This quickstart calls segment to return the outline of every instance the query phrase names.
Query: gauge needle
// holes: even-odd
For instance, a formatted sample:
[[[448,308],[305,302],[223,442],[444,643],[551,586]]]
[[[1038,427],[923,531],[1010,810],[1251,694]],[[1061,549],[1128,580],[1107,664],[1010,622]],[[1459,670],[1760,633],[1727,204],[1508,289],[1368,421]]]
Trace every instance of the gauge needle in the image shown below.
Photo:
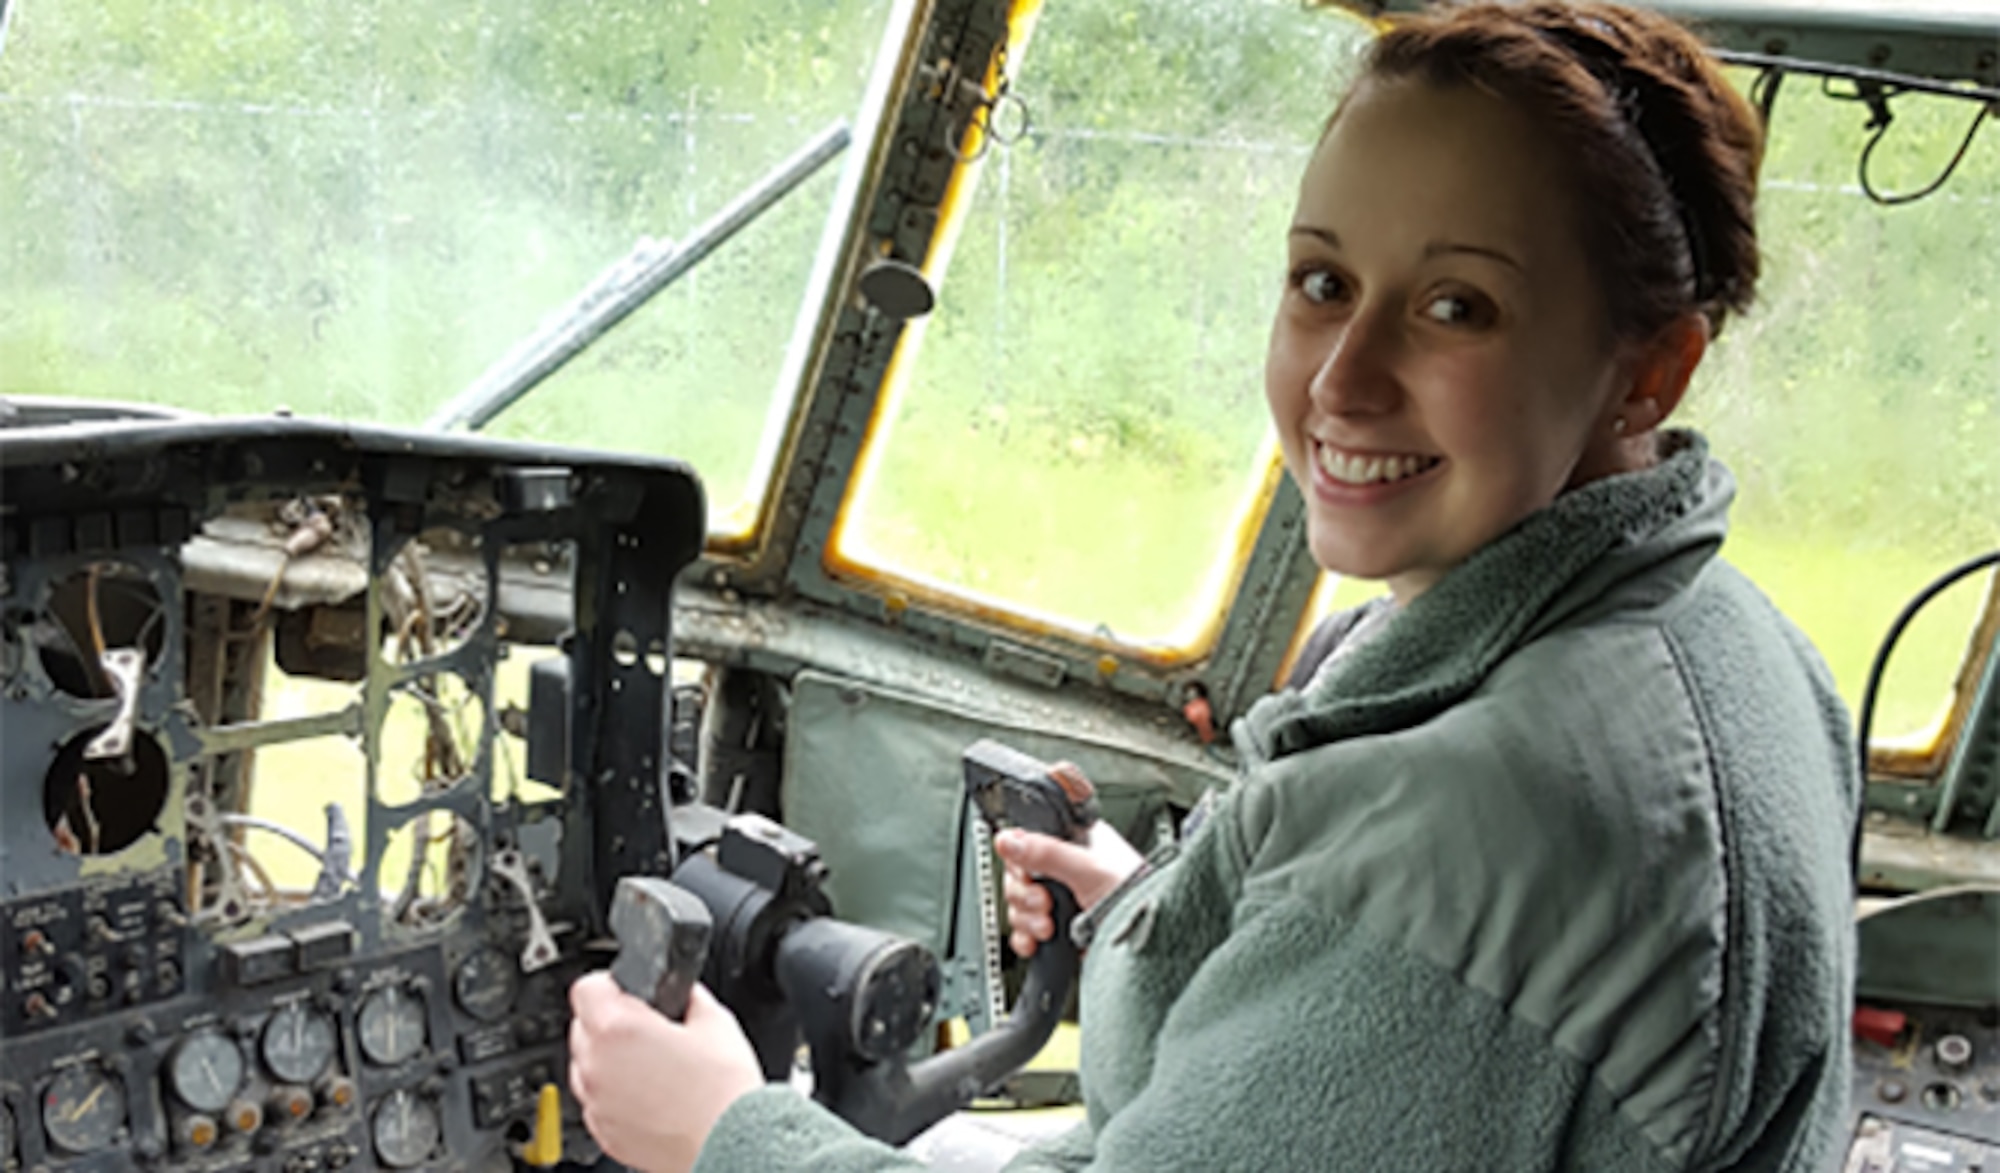
[[[201,1067],[213,1086],[219,1086],[223,1083],[206,1055],[201,1055]]]
[[[100,1083],[90,1094],[81,1101],[77,1105],[66,1117],[66,1122],[74,1122],[82,1118],[94,1105],[103,1093],[108,1085]]]
[[[387,1051],[391,1054],[396,1053],[397,1047],[398,1022],[394,1006],[388,1022],[388,1044]]]

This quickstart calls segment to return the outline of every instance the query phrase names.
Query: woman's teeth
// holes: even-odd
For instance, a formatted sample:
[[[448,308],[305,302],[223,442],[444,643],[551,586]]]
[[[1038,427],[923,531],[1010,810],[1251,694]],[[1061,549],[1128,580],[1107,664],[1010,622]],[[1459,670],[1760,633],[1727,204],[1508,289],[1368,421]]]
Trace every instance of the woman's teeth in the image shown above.
[[[1398,456],[1376,456],[1346,455],[1324,446],[1316,446],[1319,467],[1331,478],[1342,483],[1356,485],[1393,482],[1428,470],[1440,462],[1440,458],[1414,455]]]

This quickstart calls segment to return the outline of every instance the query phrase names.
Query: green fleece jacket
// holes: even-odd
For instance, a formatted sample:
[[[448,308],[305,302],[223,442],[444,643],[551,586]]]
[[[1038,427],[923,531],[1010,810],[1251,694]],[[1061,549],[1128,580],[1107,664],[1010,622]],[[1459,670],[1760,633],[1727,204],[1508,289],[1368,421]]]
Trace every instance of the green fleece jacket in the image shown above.
[[[1857,787],[1844,711],[1811,645],[1743,578],[1717,558],[1734,483],[1695,435],[1676,433],[1658,467],[1571,491],[1475,554],[1307,685],[1261,701],[1234,730],[1246,773],[1173,858],[1106,908],[1083,974],[1085,1124],[1016,1160],[1012,1170],[1821,1170],[1832,1160],[1844,1114],[1851,977],[1851,902],[1846,859]],[[767,1088],[736,1103],[717,1124],[697,1169],[859,1171],[912,1165],[785,1088]]]

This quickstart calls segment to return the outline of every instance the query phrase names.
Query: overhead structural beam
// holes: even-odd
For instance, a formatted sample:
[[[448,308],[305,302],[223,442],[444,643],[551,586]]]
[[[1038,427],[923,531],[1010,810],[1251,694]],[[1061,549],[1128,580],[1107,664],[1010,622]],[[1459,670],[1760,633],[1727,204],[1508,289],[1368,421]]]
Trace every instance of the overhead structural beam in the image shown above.
[[[2000,0],[1652,0],[1650,7],[1694,25],[1723,54],[1757,54],[1947,82],[1969,82],[1986,88],[2000,87]],[[1431,6],[1426,0],[1307,0],[1322,7],[1338,8],[1372,19],[1414,13]]]

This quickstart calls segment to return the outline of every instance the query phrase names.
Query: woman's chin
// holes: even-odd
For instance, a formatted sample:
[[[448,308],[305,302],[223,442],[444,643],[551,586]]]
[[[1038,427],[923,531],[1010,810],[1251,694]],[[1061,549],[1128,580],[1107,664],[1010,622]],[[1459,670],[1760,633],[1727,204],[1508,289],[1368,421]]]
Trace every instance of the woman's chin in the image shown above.
[[[1322,535],[1316,532],[1311,534],[1309,543],[1316,563],[1325,571],[1343,578],[1352,578],[1370,581],[1382,581],[1393,577],[1401,570],[1400,559],[1383,556],[1382,543],[1366,543],[1367,548],[1348,534]]]

